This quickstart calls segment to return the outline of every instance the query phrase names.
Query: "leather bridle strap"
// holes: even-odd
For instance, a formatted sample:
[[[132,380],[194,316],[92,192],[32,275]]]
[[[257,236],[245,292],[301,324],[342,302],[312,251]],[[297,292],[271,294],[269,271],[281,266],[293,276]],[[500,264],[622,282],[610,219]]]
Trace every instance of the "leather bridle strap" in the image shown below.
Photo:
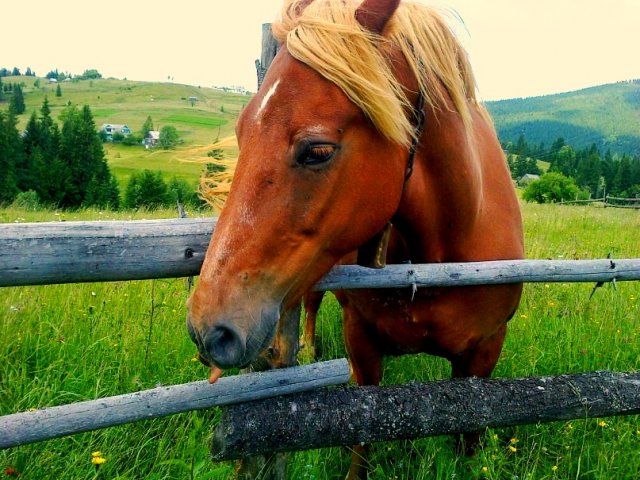
[[[413,172],[415,157],[425,125],[425,117],[426,117],[424,109],[425,103],[425,97],[421,90],[418,93],[417,105],[413,112],[414,120],[414,133],[409,151],[405,176],[405,184],[411,176]]]
[[[388,245],[392,229],[392,225],[389,221],[384,229],[366,242],[358,248],[357,263],[359,265],[371,268],[383,268],[386,264],[386,257]],[[416,153],[419,146],[421,137],[424,131],[426,115],[424,111],[425,101],[424,94],[420,91],[418,95],[417,104],[416,108],[413,113],[414,117],[414,134],[409,151],[405,176],[404,186],[412,175]]]

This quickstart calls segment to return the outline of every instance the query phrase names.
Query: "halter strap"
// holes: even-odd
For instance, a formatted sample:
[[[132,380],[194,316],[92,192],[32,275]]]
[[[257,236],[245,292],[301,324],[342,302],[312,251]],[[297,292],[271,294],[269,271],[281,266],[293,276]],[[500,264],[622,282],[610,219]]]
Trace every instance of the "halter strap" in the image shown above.
[[[413,113],[414,119],[414,133],[411,145],[409,151],[405,176],[405,184],[409,179],[413,172],[415,156],[420,142],[420,139],[424,130],[425,118],[426,116],[424,111],[425,101],[422,91],[420,90],[418,94],[417,106]]]

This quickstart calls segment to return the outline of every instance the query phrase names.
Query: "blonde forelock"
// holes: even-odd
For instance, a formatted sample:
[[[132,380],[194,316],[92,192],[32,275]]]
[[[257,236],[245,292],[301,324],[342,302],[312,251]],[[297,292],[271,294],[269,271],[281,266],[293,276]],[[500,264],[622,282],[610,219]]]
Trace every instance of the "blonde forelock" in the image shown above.
[[[435,109],[445,107],[449,96],[455,109],[461,116],[466,128],[471,126],[469,102],[475,103],[475,82],[466,54],[442,16],[435,8],[403,1],[385,28],[384,37],[365,30],[357,21],[354,13],[361,1],[349,0],[315,0],[302,10],[302,0],[285,0],[280,19],[273,27],[274,36],[285,45],[292,56],[307,65],[338,86],[365,114],[382,134],[390,140],[405,146],[411,142],[415,130],[407,113],[412,111],[402,87],[394,75],[381,47],[386,41],[401,50],[418,81],[419,87],[428,105]]]

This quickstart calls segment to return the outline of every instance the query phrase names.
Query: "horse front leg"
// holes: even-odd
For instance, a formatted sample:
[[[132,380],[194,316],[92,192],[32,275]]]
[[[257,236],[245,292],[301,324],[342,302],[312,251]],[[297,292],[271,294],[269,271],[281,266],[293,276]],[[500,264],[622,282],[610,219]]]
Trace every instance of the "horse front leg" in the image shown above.
[[[351,363],[353,380],[359,385],[379,385],[382,375],[382,356],[376,342],[375,335],[351,308],[343,305],[344,315],[344,332],[346,347]],[[360,480],[368,478],[368,459],[369,445],[357,445],[352,448],[352,459],[349,471],[347,475],[347,480]]]
[[[305,352],[305,357],[316,360],[315,343],[315,336],[317,315],[325,292],[308,291],[303,298],[303,303],[305,314],[305,322],[303,336],[300,343]]]
[[[452,371],[452,378],[477,377],[485,378],[490,377],[496,365],[500,355],[506,334],[507,325],[503,324],[494,334],[460,356],[451,359]],[[463,434],[461,438],[456,437],[456,448],[459,452],[469,456],[473,456],[477,450],[482,432],[478,431]]]

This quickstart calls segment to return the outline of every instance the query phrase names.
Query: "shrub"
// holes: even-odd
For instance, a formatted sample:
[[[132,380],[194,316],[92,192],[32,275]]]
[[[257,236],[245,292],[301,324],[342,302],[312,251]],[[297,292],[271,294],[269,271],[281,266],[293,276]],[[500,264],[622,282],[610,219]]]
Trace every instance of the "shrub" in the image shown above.
[[[524,190],[522,198],[527,201],[541,203],[553,203],[563,201],[575,200],[580,191],[573,179],[556,172],[543,174],[540,179],[532,182]]]
[[[201,205],[201,201],[199,199],[196,188],[188,183],[186,180],[175,177],[172,177],[167,185],[167,206],[175,206],[178,202],[182,204],[197,207]]]
[[[122,144],[128,146],[136,146],[141,145],[143,140],[143,135],[133,133],[125,137],[122,141]]]
[[[125,138],[125,136],[123,133],[119,132],[115,132],[114,134],[113,132],[112,139],[113,143],[122,143]]]
[[[153,209],[167,205],[168,200],[167,191],[167,185],[164,180],[160,171],[143,170],[145,171],[134,173],[129,180],[126,190],[124,203],[126,207],[134,209],[142,207]]]
[[[37,193],[33,190],[29,190],[27,191],[18,193],[18,194],[12,203],[12,207],[17,208],[34,211],[38,210],[40,207],[40,201]]]

